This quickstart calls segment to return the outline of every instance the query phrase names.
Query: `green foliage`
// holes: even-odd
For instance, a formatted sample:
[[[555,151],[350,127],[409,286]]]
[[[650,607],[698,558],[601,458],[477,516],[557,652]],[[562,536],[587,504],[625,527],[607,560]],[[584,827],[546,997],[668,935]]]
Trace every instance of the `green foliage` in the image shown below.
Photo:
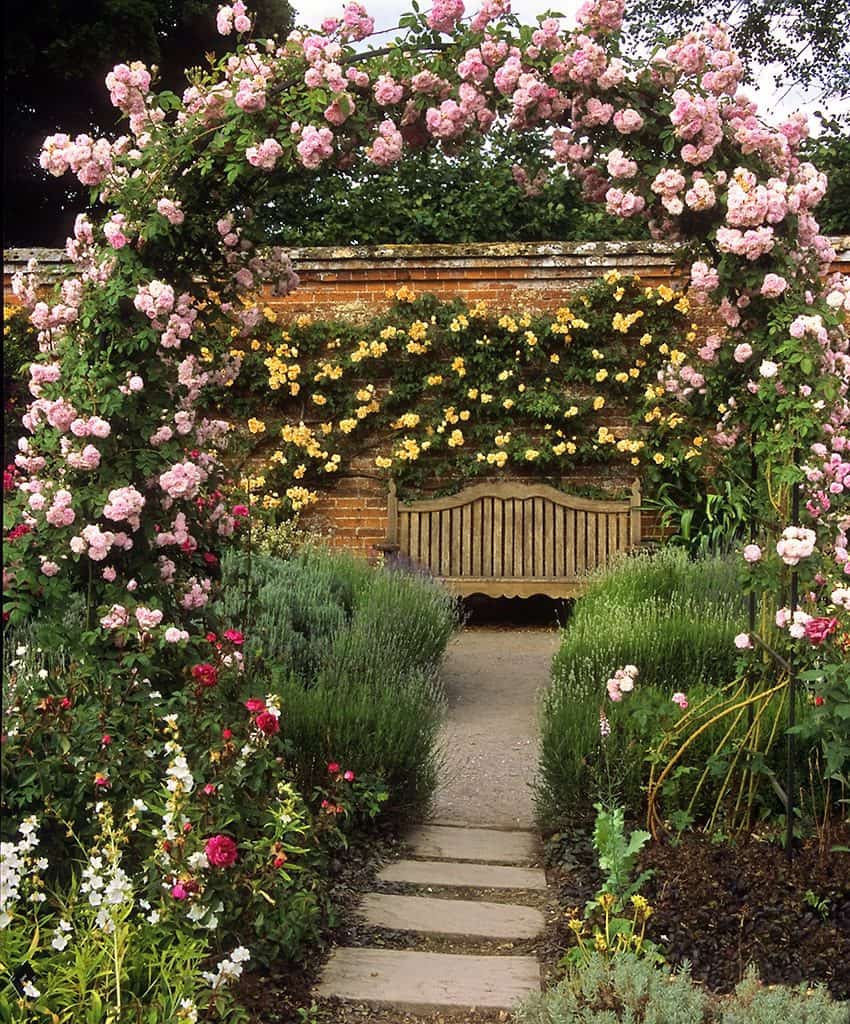
[[[850,128],[837,119],[828,119],[823,124],[821,134],[805,143],[803,155],[827,175],[829,180],[828,189],[816,212],[821,231],[825,234],[835,236],[850,235]]]
[[[638,554],[597,575],[578,604],[563,633],[561,646],[553,662],[551,684],[542,704],[540,768],[537,793],[538,812],[545,820],[558,821],[563,814],[590,813],[594,786],[634,806],[640,801],[647,749],[667,725],[673,725],[681,714],[671,700],[673,691],[686,692],[692,701],[735,676],[736,658],[732,638],[742,629],[743,607],[734,567],[729,561],[715,557],[690,561],[684,551],[666,548],[655,554]],[[623,664],[637,664],[640,674],[635,691],[620,703],[612,703],[605,694],[606,680]],[[600,713],[604,711],[612,730],[601,749]]]
[[[326,778],[328,762],[336,761],[346,766],[356,765],[384,780],[389,792],[387,810],[402,817],[422,811],[433,794],[440,760],[438,747],[439,731],[444,715],[444,695],[434,675],[408,672],[402,679],[386,679],[386,686],[376,683],[342,686],[326,681],[307,689],[296,682],[279,679],[273,685],[286,709],[287,737],[294,751],[294,768],[300,785],[306,790],[320,785]]]
[[[84,131],[95,137],[113,129],[116,114],[103,87],[104,77],[117,62],[139,60],[159,66],[162,86],[180,93],[185,86],[185,69],[206,65],[206,53],[222,52],[227,42],[215,31],[214,10],[206,0],[104,0],[82,4],[73,0],[44,0],[29,11],[26,18],[16,17],[12,7],[4,7],[4,65],[7,71],[4,111],[6,187],[17,199],[4,208],[4,242],[5,246],[62,245],[71,233],[75,214],[87,205],[89,189],[45,175],[37,168],[37,155],[44,138],[61,127],[72,135]],[[255,0],[249,7],[256,14],[260,33],[286,33],[293,21],[293,9],[287,0]]]
[[[320,174],[306,181],[294,180],[285,184],[263,211],[270,240],[282,245],[313,246],[440,244],[629,238],[645,236],[643,224],[597,215],[583,205],[577,185],[558,168],[552,169],[545,132],[529,132],[522,136],[504,131],[491,134],[486,145],[465,147],[452,153],[429,149],[413,150],[404,161],[386,169],[359,164],[348,170]],[[518,186],[512,168],[535,182],[525,188]]]
[[[3,451],[4,467],[10,463],[17,451],[17,440],[25,432],[19,422],[28,399],[29,364],[38,356],[37,332],[30,322],[28,313],[21,306],[3,306],[3,394],[4,412]]]
[[[834,1003],[822,988],[763,986],[751,967],[733,995],[713,998],[691,980],[688,968],[673,973],[633,954],[625,953],[609,960],[602,954],[592,955],[584,965],[570,968],[562,981],[548,991],[530,998],[517,1009],[516,1020],[521,1024],[848,1024],[847,1004]]]
[[[248,426],[241,437],[253,467],[263,460],[264,503],[300,509],[349,468],[351,459],[371,454],[377,466],[395,479],[401,493],[414,492],[431,479],[451,480],[454,489],[481,475],[508,472],[557,480],[572,466],[611,462],[629,465],[632,474],[651,466],[655,471],[695,458],[702,443],[693,421],[668,408],[664,389],[654,382],[669,356],[689,330],[687,298],[669,287],[645,288],[639,278],[609,272],[574,296],[553,317],[518,310],[506,314],[458,299],[448,302],[400,288],[390,309],[363,323],[296,318],[282,330],[270,309],[244,349],[241,375],[251,388],[230,387],[219,399]]]
[[[630,880],[639,854],[651,835],[643,830],[633,830],[627,839],[625,833],[625,813],[621,805],[606,809],[602,804],[595,804],[597,813],[594,825],[593,843],[597,852],[599,867],[606,875],[603,890],[616,896],[620,903],[639,889],[645,875],[630,885]]]
[[[697,481],[677,482],[667,481],[660,484],[654,497],[645,501],[645,506],[658,513],[660,526],[667,544],[684,548],[692,555],[730,554],[737,544],[749,538],[754,511],[748,490],[727,480],[719,482]]]
[[[430,577],[370,565],[350,555],[309,546],[287,561],[253,554],[249,567],[256,591],[246,645],[255,674],[269,675],[286,711],[286,734],[294,752],[293,764],[299,783],[306,793],[325,782],[327,762],[339,762],[384,780],[389,790],[388,808],[406,811],[426,803],[436,782],[438,733],[445,702],[436,677],[436,668],[457,621],[457,602]],[[232,621],[245,623],[235,581],[249,571],[247,553],[229,553],[224,560],[224,609]]]
[[[848,1024],[850,1020],[850,1008],[845,1004],[834,1003],[824,987],[809,988],[804,984],[796,987],[776,986],[765,987],[760,982],[755,968],[751,966],[731,997],[721,1001],[718,1017],[720,1024]]]
[[[591,955],[585,965],[569,968],[564,979],[551,989],[521,1005],[516,1015],[521,1024],[628,1024],[709,1024],[709,997],[702,989],[694,985],[686,970],[673,974],[632,953],[623,953],[610,959],[602,954]]]

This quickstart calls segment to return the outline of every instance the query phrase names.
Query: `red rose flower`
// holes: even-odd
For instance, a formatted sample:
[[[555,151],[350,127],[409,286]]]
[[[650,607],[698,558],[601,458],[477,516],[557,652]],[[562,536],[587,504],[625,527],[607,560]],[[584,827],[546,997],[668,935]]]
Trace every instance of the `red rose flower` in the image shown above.
[[[823,697],[819,695],[815,696],[813,701],[814,705],[819,707],[824,705],[825,701]]]
[[[256,724],[260,731],[267,735],[274,735],[280,731],[280,726],[278,717],[268,710],[264,710],[257,715]]]
[[[200,663],[193,666],[191,670],[191,674],[196,681],[203,687],[211,687],[216,685],[218,677],[216,667],[209,663]]]
[[[353,782],[355,779],[355,774],[352,770],[347,770],[343,775],[343,779],[348,782]]]
[[[232,515],[239,517],[245,517],[249,515],[249,510],[247,506],[239,504],[234,506],[232,510]]]
[[[809,620],[805,625],[805,635],[813,645],[818,646],[822,643],[837,630],[839,624],[837,618],[817,617]]]
[[[216,835],[207,840],[205,847],[205,853],[209,862],[212,866],[225,868],[233,865],[237,859],[238,851],[236,844],[232,838],[222,835]]]
[[[225,741],[229,741],[233,735],[232,730],[228,728],[224,728],[222,731],[222,737]]]
[[[336,774],[339,772],[340,768],[339,764],[335,762],[330,762],[327,767],[330,774]]]
[[[264,700],[257,698],[250,698],[244,702],[244,705],[249,712],[255,713],[264,711],[266,706]]]
[[[244,636],[241,631],[233,629],[228,629],[223,633],[224,638],[237,646],[242,645],[244,641]]]

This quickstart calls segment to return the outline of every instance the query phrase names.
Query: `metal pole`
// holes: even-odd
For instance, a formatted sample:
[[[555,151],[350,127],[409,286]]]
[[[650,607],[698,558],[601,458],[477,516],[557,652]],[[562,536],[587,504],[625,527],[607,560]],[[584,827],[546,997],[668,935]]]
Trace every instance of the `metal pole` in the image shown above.
[[[796,748],[795,737],[792,731],[795,727],[796,715],[796,662],[793,646],[789,654],[789,685],[788,728],[786,750],[786,855],[789,862],[793,861],[793,823],[795,780],[795,764]],[[798,573],[795,567],[791,573],[790,594],[790,612],[792,621],[798,605]],[[795,480],[792,490],[792,525],[799,526],[799,483]]]

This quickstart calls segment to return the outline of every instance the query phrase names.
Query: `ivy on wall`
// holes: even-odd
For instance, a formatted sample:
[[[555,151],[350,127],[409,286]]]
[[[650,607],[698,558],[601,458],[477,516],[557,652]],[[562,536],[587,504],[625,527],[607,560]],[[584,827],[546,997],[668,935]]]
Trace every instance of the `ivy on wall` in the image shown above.
[[[650,477],[697,459],[704,441],[669,396],[660,376],[664,367],[684,361],[684,349],[701,344],[701,328],[691,320],[688,297],[666,286],[644,287],[639,278],[612,271],[569,298],[555,315],[492,312],[483,302],[444,301],[401,287],[387,312],[362,323],[314,320],[304,315],[284,325],[271,307],[249,341],[227,355],[241,364],[237,390],[219,394],[221,406],[241,420],[241,453],[252,469],[242,482],[265,508],[297,511],[311,504],[342,475],[362,475],[365,460],[374,475],[395,479],[401,497],[416,495],[427,484],[456,489],[480,475],[523,475],[556,481],[582,466],[607,463],[634,467],[630,472]]]

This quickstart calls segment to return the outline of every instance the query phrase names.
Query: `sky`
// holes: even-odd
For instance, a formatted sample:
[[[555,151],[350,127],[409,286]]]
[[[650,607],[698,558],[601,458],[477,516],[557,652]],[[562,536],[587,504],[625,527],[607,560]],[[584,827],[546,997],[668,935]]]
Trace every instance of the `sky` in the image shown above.
[[[811,115],[817,110],[833,115],[850,112],[850,99],[823,103],[797,86],[790,91],[775,89],[770,68],[762,69],[756,86],[747,86],[746,91],[758,104],[761,114],[768,123],[777,123],[795,111],[801,110]],[[567,25],[574,25],[574,15],[582,0],[552,0],[551,4],[545,0],[513,0],[512,11],[523,23],[535,24],[537,14],[548,7],[557,9],[564,14]],[[410,5],[402,0],[360,0],[374,19],[377,31],[395,28],[399,16],[410,9]],[[326,16],[339,16],[343,7],[342,0],[311,0],[305,2],[293,1],[298,14],[295,22],[317,27]],[[478,6],[474,0],[467,0],[467,13],[474,13]],[[430,7],[429,0],[420,0],[420,8],[426,12]],[[817,129],[817,120],[810,117],[810,128]],[[387,38],[393,38],[393,33],[388,31]]]

